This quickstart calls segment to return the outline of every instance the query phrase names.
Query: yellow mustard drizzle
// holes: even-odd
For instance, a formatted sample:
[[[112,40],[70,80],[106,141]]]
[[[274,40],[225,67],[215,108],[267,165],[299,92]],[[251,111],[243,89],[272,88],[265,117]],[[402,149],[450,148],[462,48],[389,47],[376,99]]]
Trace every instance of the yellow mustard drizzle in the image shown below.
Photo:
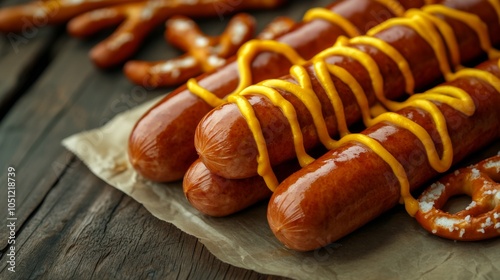
[[[339,134],[342,137],[350,133],[347,126],[347,122],[346,122],[343,104],[330,76],[328,75],[318,75],[318,79],[329,99],[333,108],[336,117]],[[362,93],[363,89],[359,85],[353,76],[343,68],[335,65],[330,65],[321,60],[313,62],[314,69],[316,73],[322,73],[329,72],[335,74],[340,77],[341,81],[349,86],[352,81],[353,85],[358,85]],[[366,105],[368,108],[368,102],[365,96],[365,99],[357,102],[361,103],[366,100]],[[330,147],[329,142],[325,147]],[[356,98],[358,96],[355,94]]]
[[[393,58],[402,74],[404,78],[406,86],[405,89],[408,94],[413,94],[415,86],[415,81],[408,62],[393,46],[382,40],[375,37],[359,36],[350,40],[350,43],[355,44],[360,44],[369,45],[374,47],[381,51],[389,57]]]
[[[493,49],[491,43],[489,39],[488,30],[487,26],[477,15],[449,8],[442,5],[430,5],[422,8],[423,11],[429,13],[437,13],[453,18],[462,22],[475,31],[478,36],[481,47],[488,55],[490,59],[496,58],[500,56],[500,54],[497,50]]]
[[[237,55],[237,62],[240,79],[237,88],[227,96],[237,94],[252,84],[251,63],[256,56],[262,52],[268,51],[283,55],[294,65],[299,65],[306,62],[293,48],[283,43],[278,42],[274,40],[250,40],[239,49]],[[359,35],[359,31],[356,26],[342,16],[324,8],[314,8],[307,11],[303,18],[305,22],[317,19],[322,19],[330,22],[342,28],[345,33],[351,37]],[[186,84],[191,93],[201,98],[211,106],[215,107],[227,102],[227,97],[223,98],[219,98],[213,93],[198,84],[197,79],[191,78]],[[397,8],[395,4],[391,4],[389,9],[399,10],[403,7]],[[386,2],[394,2],[394,0],[380,0]]]
[[[335,46],[320,53],[311,60],[317,77],[330,100],[336,115],[339,131],[342,138],[338,141],[331,139],[327,132],[326,124],[321,114],[321,107],[312,89],[310,78],[304,67],[298,65],[291,68],[291,74],[299,84],[278,80],[268,80],[246,88],[240,94],[229,97],[229,101],[237,104],[255,137],[259,153],[258,160],[258,172],[272,191],[278,184],[268,157],[267,148],[260,125],[250,104],[242,95],[251,94],[261,94],[267,96],[276,106],[280,107],[289,121],[294,139],[294,146],[301,165],[306,165],[313,160],[305,151],[295,110],[286,99],[278,97],[279,93],[275,88],[285,90],[300,98],[311,113],[320,141],[330,149],[338,147],[350,141],[356,141],[366,145],[388,163],[398,179],[401,189],[401,196],[407,210],[412,216],[419,209],[416,200],[411,196],[408,179],[402,165],[377,141],[363,134],[349,134],[341,100],[329,75],[335,76],[350,87],[359,105],[365,125],[370,126],[383,121],[387,121],[410,131],[418,137],[423,144],[432,167],[440,173],[449,169],[453,158],[453,150],[443,114],[432,101],[444,103],[467,115],[473,114],[475,110],[474,104],[468,94],[461,89],[449,86],[441,86],[422,94],[414,95],[402,103],[387,100],[384,95],[382,76],[374,60],[368,55],[355,48],[348,46],[348,44],[364,44],[372,46],[382,51],[396,62],[405,80],[408,93],[413,93],[414,81],[409,64],[400,53],[388,44],[374,37],[363,36],[351,39],[340,38]],[[457,45],[456,39],[445,39],[446,45],[440,38],[440,33],[452,33],[451,28],[444,27],[446,23],[436,29],[434,27],[435,22],[430,15],[414,10],[407,13],[407,19],[393,19],[367,32],[373,35],[387,28],[401,24],[412,28],[432,46],[444,76],[448,79],[455,79],[466,76],[470,76],[482,79],[491,84],[500,92],[500,79],[486,72],[472,69],[463,69],[452,75],[446,54],[448,44]],[[372,80],[372,86],[376,96],[383,105],[393,111],[399,110],[409,106],[419,108],[428,112],[432,117],[442,141],[443,149],[442,157],[440,158],[431,137],[425,129],[403,116],[390,112],[385,113],[372,118],[368,102],[363,89],[354,77],[344,69],[338,66],[327,64],[324,59],[333,55],[341,55],[349,57],[357,61],[366,68]],[[480,33],[487,33],[487,29],[473,29]],[[452,59],[456,67],[460,59]],[[447,10],[448,15],[454,13]],[[458,46],[453,46],[458,52]]]
[[[243,115],[246,120],[255,140],[258,151],[257,164],[258,162],[258,174],[263,177],[267,186],[268,186],[273,192],[278,184],[278,181],[272,169],[269,158],[266,142],[259,122],[255,114],[251,105],[248,100],[241,95],[230,95],[228,98],[228,102],[235,102],[243,114]],[[264,88],[262,91],[271,90],[268,88]],[[300,136],[295,135],[293,136],[302,137],[301,133]]]
[[[488,1],[494,10],[497,15],[499,22],[500,24],[500,2],[497,0],[488,0]]]
[[[238,51],[237,59],[238,71],[240,74],[240,80],[238,86],[230,95],[238,93],[246,87],[252,84],[252,79],[250,66],[253,59],[257,54],[266,51],[282,54],[293,64],[303,64],[305,61],[295,50],[286,44],[272,40],[250,40],[241,47]],[[205,100],[211,106],[215,107],[226,102],[225,100],[218,97],[216,95],[199,85],[195,78],[188,79],[187,85],[188,89],[194,94]]]
[[[428,158],[431,165],[436,171],[441,172],[448,170],[451,165],[453,157],[453,151],[444,116],[435,104],[431,100],[447,104],[457,110],[469,116],[473,114],[475,109],[475,105],[471,98],[466,92],[459,88],[451,86],[440,86],[421,94],[411,96],[408,100],[401,104],[401,109],[407,107],[415,107],[426,111],[431,116],[442,141],[443,147],[443,155],[440,159],[438,153],[430,135],[424,128],[404,116],[391,112],[384,113],[372,120],[372,125],[378,123],[385,121],[410,131],[421,141],[424,146]],[[401,189],[401,194],[402,200],[408,213],[413,216],[418,209],[418,202],[413,197],[410,192],[409,182],[404,168],[398,160],[391,154],[377,141],[366,135],[360,134],[350,134],[340,139],[335,146],[339,147],[349,142],[357,142],[363,144],[372,150],[386,162],[387,162],[398,179]],[[500,83],[500,79],[490,73],[478,70],[468,71],[471,69],[463,69],[460,74],[455,77],[469,76],[471,72],[473,77],[485,78],[479,73],[489,76],[485,80],[493,84]]]
[[[459,88],[445,85],[446,86],[439,86],[422,94],[412,96],[402,104],[402,108],[407,107],[416,107],[427,111],[432,118],[438,132],[441,138],[443,147],[443,154],[440,160],[431,138],[426,131],[417,124],[409,120],[400,119],[391,121],[394,125],[410,130],[413,134],[417,136],[424,146],[430,163],[432,168],[439,172],[443,172],[449,169],[452,163],[453,157],[453,147],[446,126],[446,122],[442,113],[432,101],[446,104],[458,111],[470,117],[475,111],[475,106],[473,101],[468,93]],[[401,186],[401,197],[407,211],[412,217],[418,210],[418,203],[411,195],[406,174],[394,172]],[[471,77],[480,79],[485,81],[491,85],[500,93],[500,79],[492,74],[488,72],[475,69],[464,69],[457,72],[454,76],[455,79],[466,77]],[[390,165],[393,170],[398,170],[400,163],[391,159]],[[389,112],[380,116],[394,113]],[[377,154],[380,152],[374,150]]]
[[[378,66],[373,58],[366,53],[356,48],[342,44],[338,44],[331,48],[325,50],[317,55],[312,61],[315,61],[336,55],[349,57],[355,60],[363,66],[366,70],[370,77],[373,89],[376,96],[379,97],[384,98],[383,79]],[[318,73],[318,75],[327,75],[330,73]]]
[[[411,8],[407,14],[408,18],[394,18],[380,24],[371,29],[367,33],[368,36],[373,36],[376,34],[396,25],[406,26],[412,29],[431,46],[435,54],[443,75],[448,81],[451,72],[447,57],[446,48],[440,35],[429,20],[424,16],[420,15],[425,12]]]

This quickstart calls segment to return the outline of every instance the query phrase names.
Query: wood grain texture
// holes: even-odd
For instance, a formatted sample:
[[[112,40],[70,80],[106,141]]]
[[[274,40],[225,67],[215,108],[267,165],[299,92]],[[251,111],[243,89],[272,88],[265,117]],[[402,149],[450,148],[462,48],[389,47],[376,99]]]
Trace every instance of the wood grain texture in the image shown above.
[[[88,59],[88,50],[110,33],[106,32],[84,42],[70,37],[64,32],[64,26],[40,28],[27,42],[18,44],[18,49],[14,48],[7,35],[0,36],[0,182],[6,182],[7,166],[16,167],[16,273],[7,272],[7,243],[8,229],[4,226],[0,227],[0,279],[267,279],[281,279],[234,267],[219,261],[195,238],[184,233],[175,227],[152,216],[142,205],[95,177],[80,160],[63,148],[60,143],[63,138],[78,132],[103,125],[115,115],[166,92],[171,89],[148,90],[131,84],[124,76],[120,68],[107,71],[98,70]],[[179,51],[166,44],[162,36],[163,28],[157,28],[134,58],[149,60],[170,58],[179,55]],[[279,10],[254,12],[260,29],[276,16],[285,14],[299,20],[308,7],[325,5],[331,1],[295,1]],[[216,34],[224,28],[227,18],[200,21],[202,30],[209,34]],[[0,189],[0,221],[7,221],[6,188]],[[8,6],[26,1],[7,0],[0,2],[0,7]]]

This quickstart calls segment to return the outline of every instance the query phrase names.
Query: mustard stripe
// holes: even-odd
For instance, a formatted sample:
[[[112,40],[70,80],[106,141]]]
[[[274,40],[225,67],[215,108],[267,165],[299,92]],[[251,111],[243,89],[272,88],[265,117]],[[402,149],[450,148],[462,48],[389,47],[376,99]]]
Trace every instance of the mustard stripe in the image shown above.
[[[193,94],[201,98],[202,99],[212,107],[216,107],[225,103],[223,99],[218,98],[216,95],[199,85],[196,79],[192,78],[187,81],[187,87],[190,91]]]
[[[360,33],[356,26],[355,26],[349,21],[340,15],[333,12],[324,8],[312,8],[307,11],[302,20],[306,22],[317,19],[322,19],[330,22],[337,25],[342,28],[342,29],[348,36],[352,37],[360,35]]]
[[[456,79],[466,77],[472,77],[486,81],[488,83],[495,88],[496,91],[500,92],[500,78],[491,73],[476,69],[471,69],[467,68],[461,70],[454,74],[453,73],[453,78]],[[499,69],[500,67],[500,59],[499,61]]]
[[[291,64],[302,64],[306,62],[293,48],[286,44],[271,40],[255,40],[257,39],[246,42],[238,51],[237,58],[238,70],[240,77],[239,83],[236,89],[228,95],[237,94],[246,87],[252,85],[251,61],[260,53],[267,51],[278,53],[284,56],[289,60]],[[192,93],[207,101],[211,106],[225,103],[225,100],[219,98],[214,94],[200,86],[195,79],[191,79],[187,86]]]
[[[430,5],[422,8],[423,11],[429,13],[438,13],[455,19],[460,21],[464,23],[468,26],[475,31],[479,38],[480,44],[483,50],[488,53],[491,59],[495,54],[495,50],[492,49],[491,43],[489,39],[488,32],[488,27],[477,15],[457,10],[452,9],[443,5]]]
[[[256,48],[282,53],[281,49],[287,47],[260,41],[252,49],[240,50],[246,56],[238,59],[241,76],[240,85],[229,97],[228,101],[236,103],[247,122],[254,136],[259,154],[258,159],[258,172],[272,191],[279,184],[271,166],[267,148],[261,126],[249,102],[243,95],[250,94],[260,94],[267,97],[274,104],[278,106],[288,120],[292,131],[295,150],[302,166],[309,164],[313,159],[306,153],[300,126],[295,109],[290,102],[280,95],[278,90],[284,90],[296,96],[305,106],[311,114],[319,140],[327,147],[331,149],[338,147],[349,141],[355,141],[367,146],[388,163],[395,174],[401,186],[401,196],[408,212],[412,216],[418,209],[418,204],[410,193],[410,186],[403,166],[377,141],[363,134],[349,134],[343,104],[331,76],[335,76],[351,90],[357,100],[364,122],[368,126],[384,121],[411,131],[423,144],[430,164],[436,171],[441,172],[448,170],[453,160],[453,148],[444,115],[433,102],[443,103],[469,116],[475,113],[475,105],[469,94],[458,88],[447,85],[440,86],[421,94],[414,94],[404,102],[396,102],[387,99],[384,94],[384,81],[377,64],[370,55],[349,45],[356,44],[364,44],[374,47],[395,61],[404,78],[407,92],[412,93],[415,86],[414,78],[409,64],[400,52],[387,43],[377,38],[370,38],[366,36],[350,39],[340,36],[334,46],[316,55],[311,61],[316,76],[326,93],[335,112],[340,133],[343,137],[338,141],[333,140],[330,136],[323,116],[319,99],[314,93],[311,78],[303,65],[303,61],[296,53],[284,51],[290,61],[298,61],[300,65],[293,66],[289,71],[295,82],[275,79],[264,81],[256,85],[243,89],[243,85],[251,81],[249,69],[250,58]],[[479,36],[487,36],[487,29],[480,27],[485,24],[477,17],[463,16],[462,12],[457,13],[451,9],[434,6],[425,12],[414,10],[408,11],[403,19],[392,19],[367,32],[372,35],[397,25],[403,25],[412,29],[430,45],[440,66],[440,70],[447,79],[456,79],[464,77],[472,77],[484,80],[500,92],[500,79],[493,74],[478,70],[464,69],[452,74],[447,56],[449,50],[454,67],[459,65],[460,55],[456,38],[451,27],[437,16],[431,15],[430,11],[448,15],[459,20],[463,18],[477,30]],[[326,64],[325,59],[332,56],[343,56],[356,61],[365,68],[370,77],[375,96],[381,104],[392,111],[413,107],[426,111],[431,116],[443,146],[443,154],[439,155],[430,135],[423,127],[409,119],[395,113],[385,112],[372,119],[371,114],[377,110],[370,108],[365,92],[355,77],[340,66]],[[481,40],[482,47],[488,47],[487,52],[491,54],[491,44],[485,39]],[[214,105],[219,102],[213,99]],[[191,82],[188,86],[194,87]]]
[[[408,103],[416,98],[425,99],[434,101],[446,104],[464,114],[468,116],[472,116],[475,111],[475,106],[474,102],[468,93],[461,89],[456,87],[445,85],[441,85],[443,86],[438,86],[418,96],[413,96],[408,99]]]
[[[410,10],[406,13],[409,18],[394,18],[384,22],[374,27],[367,32],[367,36],[373,36],[387,29],[396,25],[402,25],[414,30],[420,37],[426,41],[433,50],[440,66],[441,71],[448,80],[451,72],[449,63],[447,59],[445,47],[440,35],[430,22],[425,17],[420,15],[420,10]]]
[[[348,129],[346,120],[345,115],[343,103],[333,82],[329,74],[324,74],[330,72],[327,64],[323,61],[320,60],[314,63],[313,63],[316,74],[317,72],[317,77],[321,85],[328,97],[333,108],[334,112],[337,122],[337,126],[339,133],[341,137],[350,133]],[[330,148],[330,143],[325,147]]]
[[[492,7],[495,11],[496,12],[499,23],[500,25],[500,1],[496,0],[488,0],[488,1],[491,5]]]
[[[303,67],[299,66],[293,66],[290,72],[292,76],[299,82],[301,89],[298,89],[298,96],[296,95],[304,104],[311,114],[319,138],[322,143],[327,146],[334,140],[330,138],[324,117],[322,114],[322,107],[321,103],[319,99],[313,90],[310,78],[306,71]]]
[[[369,123],[371,119],[369,111],[369,103],[363,89],[357,80],[346,70],[336,65],[328,65],[329,72],[339,78],[342,82],[348,86],[355,97],[359,107],[360,107],[361,112],[365,125]]]
[[[238,54],[238,70],[240,74],[240,82],[236,90],[234,90],[231,94],[238,93],[246,87],[252,84],[251,70],[250,68],[251,62],[256,55],[261,52],[268,51],[278,53],[284,56],[293,64],[302,64],[306,62],[293,48],[286,44],[277,41],[269,40],[251,40],[246,43],[239,49]]]
[[[410,188],[408,179],[405,171],[403,167],[399,161],[391,154],[377,141],[373,139],[368,136],[361,134],[351,134],[342,138],[339,142],[339,146],[349,142],[357,142],[363,144],[373,151],[387,163],[388,163],[390,167],[395,175],[400,185],[401,196],[404,201],[405,207],[408,213],[413,217],[418,210],[418,204],[417,200],[413,198],[410,192]]]
[[[297,117],[295,109],[291,103],[275,90],[273,88],[281,89],[293,93],[302,91],[295,85],[279,80],[274,79],[265,81],[258,85],[263,87],[259,89],[258,93],[270,99],[273,104],[279,107],[289,122],[292,132],[294,145],[298,160],[301,166],[305,166],[315,160],[306,153],[303,143],[303,136]],[[248,93],[252,95],[254,87],[249,87],[241,92],[241,96]]]
[[[371,56],[366,53],[354,48],[346,46],[335,46],[325,50],[318,54],[315,58],[318,59],[324,59],[331,56],[336,55],[346,56],[355,60],[363,66],[367,71],[371,79],[373,89],[375,94],[379,100],[383,100],[388,102],[384,95],[383,82],[383,78],[379,70],[378,66]]]
[[[419,108],[429,113],[433,120],[442,142],[444,151],[441,159],[437,152],[437,150],[431,137],[427,131],[422,127],[420,125],[405,117],[396,113],[388,112],[381,115],[374,119],[374,123],[378,123],[384,121],[390,122],[411,132],[419,139],[424,146],[430,164],[437,172],[444,172],[448,170],[452,164],[453,154],[453,150],[446,147],[451,147],[451,140],[448,134],[445,118],[440,112],[436,105],[429,101],[420,99],[421,100],[415,100],[406,104],[406,107],[412,107]]]
[[[312,87],[309,76],[303,67],[299,66],[295,66],[291,68],[291,75],[300,83],[298,85],[276,79],[269,80],[262,82],[262,85],[287,91],[297,97],[306,107],[311,114],[319,139],[325,146],[329,146],[329,144],[332,140],[329,135],[324,118],[322,114],[322,107],[318,98],[312,89]],[[303,141],[302,137],[294,137],[294,142],[299,161],[302,167],[312,162],[311,158],[304,153],[302,153],[303,145]],[[301,132],[300,127],[295,117],[294,119],[289,121],[292,128],[297,126],[297,133]],[[279,102],[274,102],[275,105],[280,106]],[[299,153],[298,147],[302,148]]]

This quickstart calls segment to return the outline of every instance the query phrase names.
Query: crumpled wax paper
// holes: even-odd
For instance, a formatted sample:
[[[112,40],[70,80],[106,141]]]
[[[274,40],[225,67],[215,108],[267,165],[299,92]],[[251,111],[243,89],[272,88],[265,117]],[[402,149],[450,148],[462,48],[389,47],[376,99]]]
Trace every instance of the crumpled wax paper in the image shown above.
[[[137,174],[127,160],[127,142],[129,134],[135,122],[158,98],[118,115],[103,127],[73,135],[63,140],[63,145],[79,157],[96,176],[135,199],[157,218],[173,224],[181,230],[196,237],[219,259],[232,265],[266,274],[276,275],[299,279],[471,279],[475,278],[492,279],[500,277],[500,238],[479,242],[456,242],[439,238],[428,233],[399,206],[394,209],[342,239],[326,247],[310,252],[295,252],[284,247],[274,236],[268,226],[266,218],[266,203],[259,204],[240,213],[223,218],[214,218],[202,215],[190,206],[183,194],[181,182],[162,184],[150,182]]]

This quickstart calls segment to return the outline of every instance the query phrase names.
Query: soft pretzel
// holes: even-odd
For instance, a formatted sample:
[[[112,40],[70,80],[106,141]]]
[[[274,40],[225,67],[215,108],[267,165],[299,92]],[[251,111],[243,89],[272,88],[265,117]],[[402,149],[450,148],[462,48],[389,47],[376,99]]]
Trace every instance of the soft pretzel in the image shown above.
[[[186,17],[180,16],[173,17],[167,21],[167,28],[165,34],[166,41],[187,52],[179,57],[168,60],[151,62],[143,61],[130,61],[125,64],[124,72],[131,81],[137,84],[149,87],[157,87],[177,85],[186,81],[190,78],[204,72],[208,72],[226,63],[226,59],[235,53],[240,46],[252,37],[255,27],[254,19],[249,15],[241,13],[233,17],[224,31],[220,36],[213,37],[203,34],[195,22]],[[273,39],[291,29],[295,21],[285,17],[279,17],[270,23],[262,32],[258,37],[264,37],[267,39]]]
[[[133,54],[138,48],[145,37],[155,27],[164,22],[173,15],[182,15],[192,17],[221,16],[228,13],[233,13],[245,9],[268,8],[276,7],[284,1],[282,0],[258,0],[242,1],[234,4],[232,0],[196,0],[192,1],[154,0],[150,0],[144,2],[132,3],[99,9],[83,14],[71,20],[68,25],[68,30],[73,36],[83,37],[87,36],[106,27],[120,24],[117,30],[108,38],[94,47],[90,53],[91,58],[99,67],[106,68],[118,65],[123,62]],[[228,4],[232,9],[225,9]]]
[[[24,4],[0,9],[0,32],[24,32],[32,28],[63,23],[80,14],[96,9],[109,6],[133,2],[146,1],[144,0],[84,0],[80,1],[62,0],[39,0]]]
[[[484,160],[474,165],[465,168],[459,169],[433,184],[419,197],[419,210],[415,216],[416,220],[427,230],[436,235],[446,238],[455,240],[470,241],[480,240],[500,236],[500,154]],[[444,211],[442,210],[451,196],[465,194],[471,197],[472,201],[468,207],[463,210],[453,214]]]
[[[125,64],[124,72],[129,79],[137,84],[151,87],[168,86],[176,85],[185,82],[190,78],[203,72],[212,70],[221,65],[225,64],[225,58],[233,54],[237,48],[252,37],[255,27],[255,20],[249,15],[243,13],[234,16],[228,24],[223,33],[219,36],[208,36],[202,33],[200,29],[194,21],[184,16],[175,16],[168,20],[166,26],[165,37],[168,42],[178,47],[187,53],[179,57],[168,60],[152,62],[142,61],[130,61]]]

